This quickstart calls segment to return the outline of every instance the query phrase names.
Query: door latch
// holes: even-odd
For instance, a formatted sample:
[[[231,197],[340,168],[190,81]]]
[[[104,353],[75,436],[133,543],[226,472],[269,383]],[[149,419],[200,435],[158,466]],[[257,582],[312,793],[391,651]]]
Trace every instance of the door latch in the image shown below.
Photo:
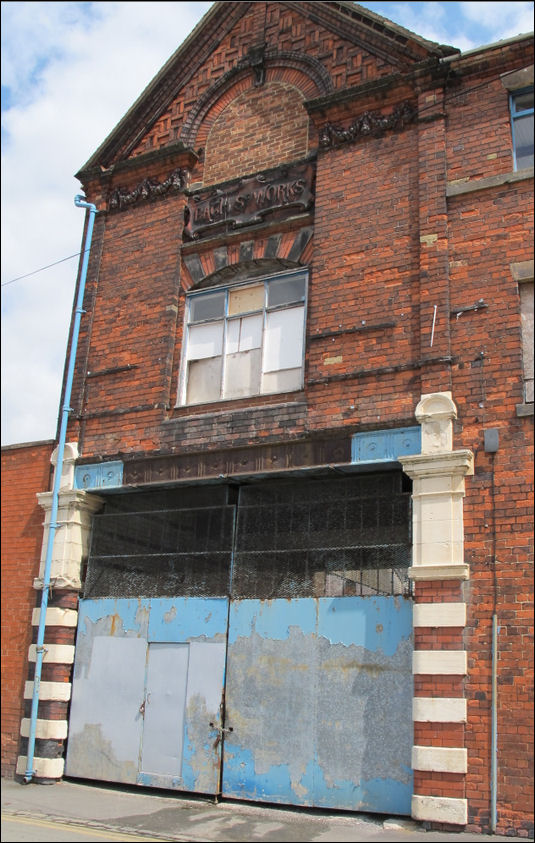
[[[145,713],[145,699],[141,704],[139,708],[139,712],[143,717]]]
[[[232,733],[233,731],[233,727],[225,728],[215,724],[214,722],[210,722],[209,725],[213,728],[217,730],[221,735],[225,733]]]

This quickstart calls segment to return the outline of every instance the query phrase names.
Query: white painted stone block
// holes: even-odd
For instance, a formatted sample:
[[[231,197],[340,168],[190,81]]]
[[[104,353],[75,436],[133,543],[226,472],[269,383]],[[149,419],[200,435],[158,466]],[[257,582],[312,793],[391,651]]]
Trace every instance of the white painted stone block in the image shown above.
[[[36,738],[42,739],[61,740],[67,738],[68,728],[68,722],[65,720],[51,720],[37,719],[36,724]],[[21,737],[29,737],[30,727],[31,722],[29,718],[22,718],[20,731]]]
[[[415,604],[413,608],[413,627],[464,627],[466,624],[466,603],[423,603],[421,604]]]
[[[45,652],[43,658],[43,663],[70,664],[74,663],[74,655],[75,649],[74,645],[44,644]],[[36,645],[32,644],[29,648],[29,653],[28,658],[30,662],[36,662]]]
[[[429,651],[417,651],[413,653],[413,674],[446,675],[466,675],[467,671],[467,655],[466,651],[436,651],[433,650]]]
[[[420,563],[409,568],[408,575],[410,579],[421,581],[444,580],[453,579],[468,580],[470,576],[469,566],[466,564],[430,565]]]
[[[438,772],[459,773],[463,774],[467,772],[467,750],[464,748],[453,748],[421,746],[413,746],[412,751],[412,767],[414,770]]]
[[[71,695],[71,683],[63,682],[51,682],[41,681],[39,691],[39,700],[68,701]],[[32,681],[25,681],[24,699],[32,699],[34,682]]]
[[[34,757],[32,766],[36,776],[42,778],[58,779],[62,777],[64,769],[64,758],[50,759]],[[27,756],[19,756],[17,762],[16,773],[23,776],[26,772],[27,762]]]
[[[77,624],[78,614],[77,610],[68,609],[64,609],[56,607],[48,607],[46,611],[46,617],[45,626],[58,626],[75,628]],[[40,621],[40,608],[34,608],[32,615],[32,626],[38,626]]]
[[[413,818],[419,821],[426,821],[441,822],[459,825],[466,825],[468,821],[467,800],[455,798],[413,795],[412,800],[412,809],[411,814]]]
[[[460,698],[429,698],[415,697],[413,700],[413,720],[417,722],[432,722],[463,723],[467,722],[467,703],[466,699]]]

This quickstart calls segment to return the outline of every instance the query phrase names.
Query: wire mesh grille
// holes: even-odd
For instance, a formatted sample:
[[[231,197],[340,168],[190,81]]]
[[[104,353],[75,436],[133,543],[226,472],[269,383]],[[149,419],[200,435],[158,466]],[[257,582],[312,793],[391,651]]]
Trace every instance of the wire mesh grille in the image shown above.
[[[385,594],[408,594],[410,589],[407,571],[410,564],[410,494],[403,492],[400,473],[316,481],[306,483],[292,482],[268,486],[244,487],[240,493],[232,587],[233,597],[279,598]]]
[[[185,496],[160,495],[119,495],[108,503],[105,512],[94,517],[90,557],[84,591],[84,597],[226,596],[262,599],[410,593],[410,495],[403,487],[401,471],[381,474],[308,481],[273,481],[241,487],[236,507],[227,502],[233,493],[209,495],[193,489],[188,498],[194,506],[184,506]]]
[[[91,551],[84,593],[85,597],[124,596],[225,596],[229,594],[234,514],[234,506],[194,509],[162,510],[97,515],[94,520]]]

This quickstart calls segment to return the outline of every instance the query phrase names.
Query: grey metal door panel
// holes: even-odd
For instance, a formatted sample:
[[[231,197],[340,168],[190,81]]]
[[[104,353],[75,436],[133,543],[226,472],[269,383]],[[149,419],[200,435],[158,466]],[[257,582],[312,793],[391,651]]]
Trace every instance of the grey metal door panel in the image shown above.
[[[412,785],[410,762],[412,739],[412,601],[391,597],[344,597],[262,601],[244,600],[232,604],[230,616],[226,700],[228,726],[234,729],[225,739],[223,795],[245,799],[332,808],[409,814]]]
[[[115,638],[108,636],[94,636],[90,652],[90,661],[86,664],[78,662],[73,685],[71,705],[69,738],[66,765],[67,775],[130,783],[136,783],[139,761],[139,751],[144,719],[139,709],[143,700],[147,644],[145,640],[131,637]]]
[[[144,704],[144,723],[141,762],[142,773],[152,773],[162,776],[177,777],[181,775],[183,746],[184,716],[188,675],[189,648],[188,644],[166,643],[150,643],[148,650],[147,677]]]
[[[189,668],[185,715],[184,744],[182,775],[183,788],[191,792],[215,794],[219,792],[221,753],[222,698],[225,679],[226,643],[214,641],[194,641],[189,644]]]
[[[174,598],[133,600],[129,599],[102,598],[80,601],[66,772],[72,776],[185,790],[200,793],[218,793],[221,757],[221,714],[225,669],[228,599]]]

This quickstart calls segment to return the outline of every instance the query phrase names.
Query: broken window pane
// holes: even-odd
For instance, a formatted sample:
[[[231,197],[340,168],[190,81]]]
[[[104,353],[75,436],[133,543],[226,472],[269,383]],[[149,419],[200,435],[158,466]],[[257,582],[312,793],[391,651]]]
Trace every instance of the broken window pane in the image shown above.
[[[272,278],[208,292],[193,293],[189,296],[188,321],[183,357],[181,383],[181,402],[186,404],[297,390],[303,387],[304,322],[307,272],[303,270],[295,273],[288,272]]]

